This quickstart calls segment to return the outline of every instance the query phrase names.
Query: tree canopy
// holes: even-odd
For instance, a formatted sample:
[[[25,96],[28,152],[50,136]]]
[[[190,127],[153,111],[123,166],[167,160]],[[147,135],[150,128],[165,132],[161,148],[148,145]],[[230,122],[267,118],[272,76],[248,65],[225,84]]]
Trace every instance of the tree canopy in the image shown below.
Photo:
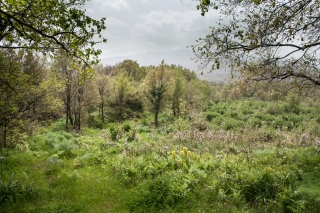
[[[22,49],[20,48],[32,49],[38,51],[52,52],[63,49],[71,55],[82,60],[84,63],[94,62],[101,51],[94,48],[94,45],[100,42],[106,42],[106,39],[101,36],[101,33],[105,28],[104,18],[97,20],[91,18],[85,14],[84,5],[87,0],[0,0],[0,48]],[[93,37],[99,37],[100,41],[95,41]]]
[[[212,64],[212,70],[218,69],[224,67],[230,67],[232,77],[237,77],[243,80],[243,82],[260,81],[287,80],[294,82],[299,86],[312,86],[316,85],[320,86],[320,62],[319,58],[320,40],[320,2],[316,0],[215,0],[210,2],[210,0],[199,0],[199,4],[197,8],[203,16],[212,8],[221,14],[219,22],[215,26],[211,27],[211,32],[204,38],[200,38],[195,45],[191,45],[197,57],[200,69]]]

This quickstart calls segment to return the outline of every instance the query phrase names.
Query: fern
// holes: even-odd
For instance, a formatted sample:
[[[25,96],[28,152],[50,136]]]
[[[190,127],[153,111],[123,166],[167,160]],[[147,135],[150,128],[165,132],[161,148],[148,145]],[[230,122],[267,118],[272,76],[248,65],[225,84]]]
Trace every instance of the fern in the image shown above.
[[[31,183],[26,187],[20,184],[18,180],[14,180],[13,177],[14,177],[14,173],[12,173],[10,177],[8,182],[6,184],[5,182],[0,180],[0,204],[4,203],[8,201],[15,202],[19,200],[21,198],[23,199],[29,197],[34,194],[35,194],[35,191],[32,185],[34,183]]]

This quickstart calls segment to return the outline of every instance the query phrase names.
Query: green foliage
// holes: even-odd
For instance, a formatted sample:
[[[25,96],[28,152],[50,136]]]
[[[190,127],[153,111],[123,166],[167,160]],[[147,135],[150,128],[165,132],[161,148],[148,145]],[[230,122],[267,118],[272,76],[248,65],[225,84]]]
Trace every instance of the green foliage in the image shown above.
[[[47,162],[53,165],[55,165],[61,163],[62,161],[57,154],[55,154],[51,156],[47,159]]]
[[[17,144],[21,149],[24,142],[23,135],[26,133],[32,134],[35,130],[37,122],[34,120],[40,120],[40,121],[53,119],[57,115],[56,112],[58,110],[61,103],[56,97],[57,96],[50,94],[52,91],[59,92],[59,85],[53,77],[50,81],[41,76],[47,71],[42,66],[41,59],[34,54],[30,53],[26,53],[23,51],[17,52],[10,50],[0,50],[0,65],[2,68],[0,74],[1,83],[0,88],[0,111],[2,112],[0,118],[0,132],[1,140],[0,147],[4,147],[8,146],[15,147]]]
[[[129,208],[130,212],[149,212],[160,211],[173,204],[175,199],[173,194],[172,193],[172,189],[170,189],[170,183],[169,181],[162,178],[161,179],[157,179],[152,181],[148,181],[144,186],[138,189],[132,193],[132,197],[129,202]]]
[[[61,156],[65,157],[70,158],[74,156],[73,150],[75,150],[79,148],[77,144],[72,140],[63,139],[61,142],[55,145],[55,149],[58,151],[58,155]]]
[[[88,118],[88,119],[87,123],[88,127],[100,129],[103,129],[104,126],[102,120],[96,115],[90,115]]]
[[[234,129],[238,127],[243,127],[243,123],[242,122],[237,120],[233,118],[225,118],[224,123],[223,121],[222,128],[225,130],[230,130]]]
[[[53,51],[57,49],[61,49],[82,60],[89,62],[93,57],[97,57],[101,51],[92,48],[97,42],[93,41],[93,37],[100,36],[102,42],[106,42],[106,39],[101,38],[101,33],[105,28],[104,17],[100,20],[96,20],[86,15],[82,8],[86,2],[78,0],[70,2],[65,2],[56,0],[43,2],[25,1],[21,0],[17,1],[12,1],[6,0],[0,8],[1,19],[4,20],[4,29],[10,28],[11,33],[2,32],[0,41],[5,44],[4,46],[19,48],[26,48],[34,50]]]
[[[292,112],[284,114],[274,114],[264,113],[270,102],[257,101],[247,99],[214,104],[204,113],[194,112],[185,117],[174,118],[170,109],[161,114],[160,127],[156,129],[151,126],[150,112],[145,112],[142,119],[133,119],[118,123],[109,123],[106,130],[84,128],[82,132],[73,133],[62,130],[64,122],[59,120],[48,127],[42,127],[35,136],[28,140],[30,144],[28,153],[15,150],[3,150],[4,161],[0,164],[4,179],[9,178],[8,173],[14,172],[19,180],[34,181],[37,185],[39,198],[17,203],[7,202],[2,205],[5,212],[50,212],[59,209],[63,212],[104,212],[107,206],[108,211],[121,212],[209,212],[213,209],[220,212],[318,212],[320,208],[319,174],[318,166],[320,162],[319,154],[319,124],[316,120],[319,109],[308,107],[302,99],[300,110],[306,113],[298,114]],[[211,122],[207,121],[205,115],[215,115]],[[278,102],[278,107],[283,111],[285,102]],[[252,110],[252,114],[243,114],[244,109]],[[206,126],[201,130],[200,125]],[[66,206],[67,201],[70,205]]]
[[[109,128],[110,136],[111,134],[111,139],[114,140],[114,141],[120,139],[117,137],[120,137],[121,130],[120,130],[119,126],[115,124],[111,124]]]
[[[274,174],[272,174],[272,169],[268,168],[261,174],[259,174],[252,179],[248,179],[246,183],[244,183],[244,186],[242,190],[244,197],[248,202],[257,202],[259,199],[264,200],[268,200],[275,199],[276,195],[279,191],[279,185]]]
[[[317,11],[320,9],[319,3],[315,1],[304,4],[296,4],[296,1],[287,1],[284,6],[282,1],[272,0],[265,0],[237,1],[229,4],[222,0],[211,1],[205,0],[198,0],[197,10],[201,11],[203,17],[210,9],[217,10],[224,18],[218,21],[216,25],[211,27],[211,29],[205,37],[195,41],[198,43],[191,47],[198,59],[199,67],[201,70],[209,64],[212,65],[211,70],[218,70],[222,67],[230,66],[231,74],[232,78],[239,78],[238,86],[242,89],[247,86],[248,83],[264,81],[269,83],[282,81],[285,86],[283,89],[273,91],[272,96],[279,98],[285,93],[293,88],[300,89],[304,87],[309,89],[311,85],[316,86],[320,86],[319,73],[319,62],[317,56],[319,52],[319,39],[317,36],[316,25],[313,18],[307,17],[318,17]],[[273,53],[277,51],[283,52],[289,46],[293,47],[287,53],[281,57]],[[296,44],[292,46],[292,41]]]
[[[138,129],[139,134],[140,133],[144,133],[143,132],[147,133],[151,132],[151,130],[149,126],[147,125],[140,125]]]
[[[252,126],[252,127],[256,128],[254,127],[261,128],[262,126],[262,121],[260,119],[256,118],[253,118],[249,121]]]
[[[25,187],[19,183],[19,181],[14,179],[14,173],[12,173],[7,183],[1,180],[0,181],[0,205],[6,202],[16,202],[22,199],[30,198],[31,196],[36,194],[36,192],[33,187],[31,182],[27,187]]]
[[[124,61],[117,65],[116,69],[114,70],[112,74],[119,74],[119,72],[122,72],[132,80],[136,81],[140,81],[144,78],[146,74],[146,71],[143,67],[139,67],[139,65],[137,62],[137,61],[128,60],[124,60]]]
[[[220,115],[221,114],[214,112],[210,112],[210,111],[206,113],[206,119],[209,121],[211,121]]]
[[[122,127],[123,131],[128,132],[132,129],[131,125],[128,123],[126,123],[122,125]]]

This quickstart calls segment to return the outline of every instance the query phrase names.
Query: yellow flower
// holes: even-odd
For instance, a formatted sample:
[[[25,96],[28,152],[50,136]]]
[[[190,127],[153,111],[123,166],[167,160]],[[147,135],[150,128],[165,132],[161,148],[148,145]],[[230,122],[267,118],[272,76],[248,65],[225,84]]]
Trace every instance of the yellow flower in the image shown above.
[[[180,157],[184,158],[186,154],[185,152],[181,151],[180,153]]]
[[[172,156],[175,160],[176,156],[176,152],[174,151],[172,151]]]
[[[187,154],[188,148],[187,147],[183,147],[183,151],[186,155]]]

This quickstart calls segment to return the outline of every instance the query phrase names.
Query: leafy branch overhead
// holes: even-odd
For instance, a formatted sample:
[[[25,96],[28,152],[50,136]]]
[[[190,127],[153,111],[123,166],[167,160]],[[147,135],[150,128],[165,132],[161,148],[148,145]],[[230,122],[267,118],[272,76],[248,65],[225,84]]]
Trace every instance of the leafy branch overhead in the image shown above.
[[[201,11],[201,15],[205,15],[211,8],[220,13],[220,20],[215,26],[211,27],[211,32],[204,38],[200,38],[197,44],[191,46],[199,61],[199,69],[212,65],[212,70],[219,69],[223,67],[229,67],[233,77],[238,77],[247,82],[265,80],[263,81],[282,80],[291,80],[301,86],[309,86],[320,85],[320,63],[319,58],[320,36],[320,5],[318,0],[243,0],[239,1],[227,0],[217,0],[213,1],[205,0],[198,0],[199,2],[197,9]]]
[[[19,49],[24,48],[47,52],[53,52],[57,50],[63,50],[86,63],[90,62],[94,62],[101,51],[93,47],[98,43],[107,41],[100,35],[105,28],[105,17],[97,21],[84,14],[87,12],[82,8],[87,0],[27,0],[0,0],[0,48],[4,48]],[[99,41],[92,40],[95,37],[99,37]]]

